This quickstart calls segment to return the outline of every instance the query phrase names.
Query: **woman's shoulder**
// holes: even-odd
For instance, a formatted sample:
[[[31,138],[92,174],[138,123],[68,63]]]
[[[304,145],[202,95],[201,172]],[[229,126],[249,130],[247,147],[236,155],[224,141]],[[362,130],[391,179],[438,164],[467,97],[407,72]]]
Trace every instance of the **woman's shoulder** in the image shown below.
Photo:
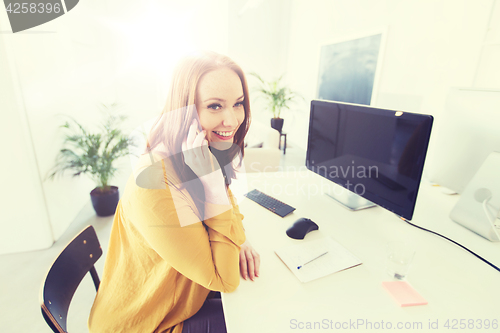
[[[174,167],[174,165],[170,157],[157,154],[150,153],[141,155],[133,168],[133,172],[135,183],[139,188],[146,189],[166,189],[167,181],[170,183],[178,183],[179,177]]]

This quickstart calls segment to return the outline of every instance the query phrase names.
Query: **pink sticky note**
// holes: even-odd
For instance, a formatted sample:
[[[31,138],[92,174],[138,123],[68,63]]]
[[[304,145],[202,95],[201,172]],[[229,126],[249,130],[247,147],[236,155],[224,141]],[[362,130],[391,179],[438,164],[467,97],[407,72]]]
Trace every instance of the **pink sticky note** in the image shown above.
[[[415,290],[412,286],[405,281],[388,281],[382,283],[383,286],[389,293],[398,304],[402,307],[420,305],[425,305],[429,303],[419,294]]]

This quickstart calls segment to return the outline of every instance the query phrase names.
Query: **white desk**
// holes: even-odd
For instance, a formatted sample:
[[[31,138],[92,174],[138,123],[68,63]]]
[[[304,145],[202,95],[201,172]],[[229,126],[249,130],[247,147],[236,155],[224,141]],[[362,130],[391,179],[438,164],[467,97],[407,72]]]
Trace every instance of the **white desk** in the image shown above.
[[[390,324],[394,330],[400,322],[403,326],[402,331],[435,332],[448,330],[445,326],[447,319],[450,331],[454,323],[458,331],[500,332],[500,273],[459,247],[439,237],[411,226],[380,207],[350,212],[319,191],[330,183],[309,171],[297,173],[248,174],[249,189],[256,188],[298,209],[283,219],[247,199],[240,203],[240,210],[245,215],[244,224],[248,238],[261,256],[261,275],[255,282],[242,280],[236,291],[222,296],[228,333],[298,332],[335,331],[335,325],[344,325],[344,330],[369,331],[381,331]],[[275,249],[319,238],[330,235],[363,261],[362,265],[302,284],[274,253]],[[413,223],[446,235],[500,266],[500,243],[492,243],[453,222],[447,215],[459,197],[442,194],[438,188],[423,183],[420,188]],[[409,240],[415,243],[417,251],[407,280],[430,304],[423,306],[399,307],[382,286],[382,282],[392,280],[385,272],[386,243],[396,240]],[[298,217],[308,217],[317,223],[320,229],[307,235],[304,240],[294,240],[287,237],[285,231]],[[477,327],[486,319],[495,320],[498,326],[494,329],[460,329],[460,319],[465,319],[465,324]],[[321,328],[306,329],[308,321],[314,328],[314,322],[319,322]],[[429,322],[435,326],[438,319],[439,329],[429,329]],[[410,328],[414,323],[422,328],[418,330]]]

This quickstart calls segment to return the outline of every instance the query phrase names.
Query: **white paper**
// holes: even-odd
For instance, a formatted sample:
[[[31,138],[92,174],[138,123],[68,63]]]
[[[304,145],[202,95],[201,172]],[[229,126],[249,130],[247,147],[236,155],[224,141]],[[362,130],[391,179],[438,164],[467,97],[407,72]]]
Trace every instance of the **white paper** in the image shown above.
[[[297,277],[302,282],[308,282],[330,274],[356,266],[361,264],[362,262],[345,248],[330,237],[326,237],[321,239],[276,250],[275,252],[287,266]],[[318,258],[317,257],[326,252],[328,253]],[[304,265],[303,264],[313,259],[314,260]],[[296,267],[303,265],[300,269]]]

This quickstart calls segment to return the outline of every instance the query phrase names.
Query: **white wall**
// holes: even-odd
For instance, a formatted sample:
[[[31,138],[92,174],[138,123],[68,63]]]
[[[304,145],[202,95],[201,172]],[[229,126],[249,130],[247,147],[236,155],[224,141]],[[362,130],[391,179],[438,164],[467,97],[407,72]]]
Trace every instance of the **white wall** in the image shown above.
[[[292,88],[300,91],[307,101],[298,106],[292,117],[286,119],[287,132],[292,132],[288,139],[305,149],[307,142],[307,130],[309,110],[308,102],[316,97],[316,90],[319,60],[319,45],[347,37],[385,27],[388,29],[387,41],[381,65],[381,73],[377,99],[380,106],[436,115],[443,110],[449,88],[455,86],[472,86],[478,66],[483,41],[485,37],[493,1],[451,0],[434,1],[428,0],[356,0],[352,1],[330,0],[294,0],[291,12],[288,64],[289,82]]]
[[[239,64],[246,73],[255,72],[267,80],[272,80],[283,74],[287,75],[288,71],[287,66],[288,45],[291,1],[284,0],[261,1],[257,0],[230,0],[229,5],[229,22],[228,55]],[[263,100],[258,98],[258,94],[251,92],[258,86],[256,78],[247,75],[250,91],[252,116],[254,120],[268,125],[272,116],[271,112],[265,109],[265,104]]]
[[[480,61],[478,67],[475,77],[473,86],[477,88],[494,88],[500,90],[500,0],[495,0],[489,19],[488,29],[482,45]]]
[[[26,128],[29,132],[23,138],[31,137],[36,163],[33,167],[37,170],[38,183],[42,185],[43,199],[31,203],[35,205],[44,205],[48,213],[53,240],[58,239],[89,199],[89,192],[95,186],[87,177],[73,178],[69,176],[50,181],[46,180],[46,176],[54,164],[56,155],[62,144],[60,126],[66,120],[65,116],[71,116],[87,125],[96,126],[99,115],[98,103],[114,101],[115,92],[110,79],[113,75],[112,55],[108,47],[105,33],[99,30],[98,24],[81,13],[103,10],[97,1],[82,6],[78,6],[67,14],[36,28],[16,34],[2,34],[3,41],[6,45],[11,61],[9,68],[17,73],[16,77],[2,77],[2,84],[9,86],[19,86],[21,104],[27,120]],[[25,250],[37,249],[38,234],[30,238],[24,238]],[[25,202],[11,207],[10,211],[15,212],[22,206],[27,209]],[[32,219],[33,226],[42,222],[42,217]],[[5,113],[17,112],[9,106],[5,106]],[[20,242],[12,233],[10,239]],[[22,173],[19,169],[16,176],[22,178]],[[86,27],[80,29],[80,24]],[[10,30],[5,26],[4,31]]]
[[[0,114],[3,118],[0,122],[0,150],[2,154],[0,166],[0,187],[3,191],[0,195],[0,210],[2,214],[0,218],[0,253],[7,253],[20,251],[27,248],[31,249],[44,248],[50,246],[53,240],[48,213],[44,201],[44,197],[38,171],[36,158],[23,104],[18,85],[8,84],[15,81],[16,73],[15,68],[11,67],[12,61],[8,54],[6,43],[0,39],[0,95]]]

